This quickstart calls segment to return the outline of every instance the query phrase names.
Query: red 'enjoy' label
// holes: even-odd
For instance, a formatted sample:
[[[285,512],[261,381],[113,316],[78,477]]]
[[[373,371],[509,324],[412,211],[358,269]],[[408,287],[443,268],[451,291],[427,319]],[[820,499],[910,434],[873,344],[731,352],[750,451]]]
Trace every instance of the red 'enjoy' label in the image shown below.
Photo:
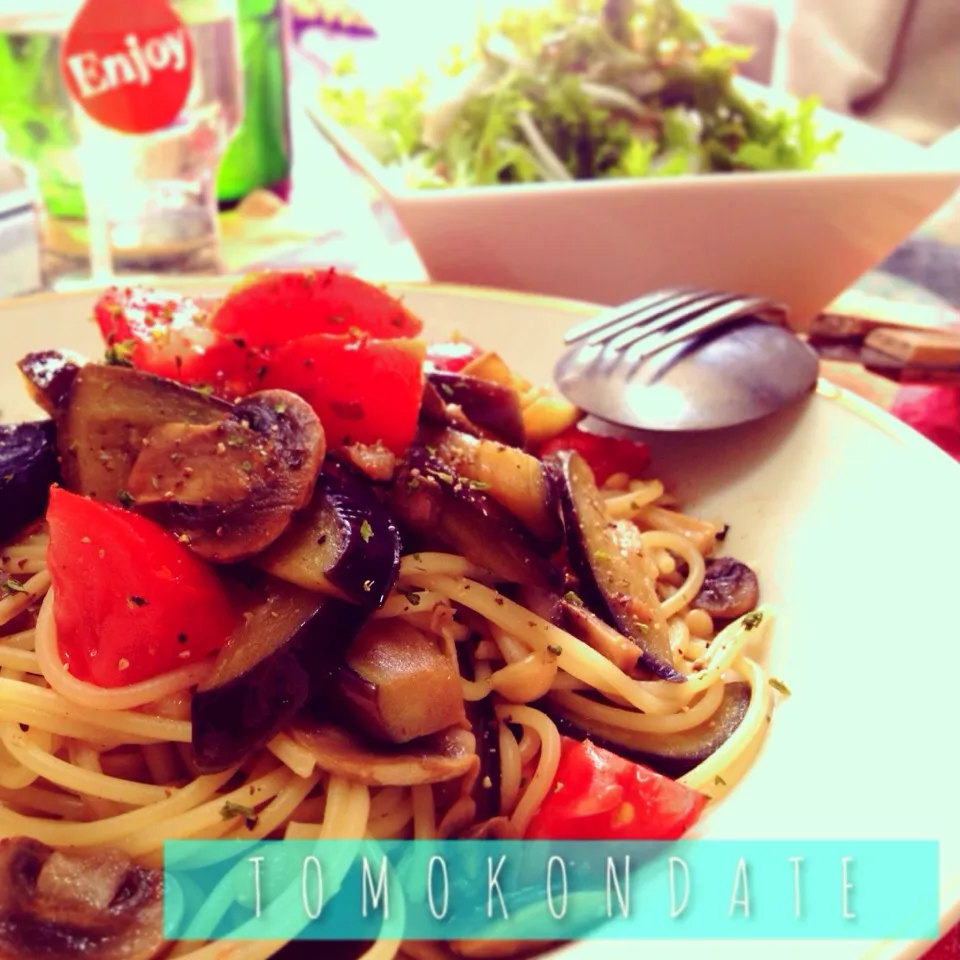
[[[142,134],[166,127],[176,119],[188,96],[193,76],[193,50],[188,30],[166,0],[87,0],[78,13],[67,33],[61,52],[61,69],[69,92],[87,114],[103,126],[126,133]]]

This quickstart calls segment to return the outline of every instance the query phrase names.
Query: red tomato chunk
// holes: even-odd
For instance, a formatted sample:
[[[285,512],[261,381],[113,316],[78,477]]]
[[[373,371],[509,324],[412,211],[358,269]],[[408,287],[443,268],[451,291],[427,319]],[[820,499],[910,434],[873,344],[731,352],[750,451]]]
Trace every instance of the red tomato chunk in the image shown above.
[[[596,746],[588,740],[582,742],[563,737],[561,757],[553,788],[529,824],[526,836],[531,839],[573,840],[578,839],[670,840],[679,839],[698,818],[707,800],[706,796],[649,769]]]
[[[47,557],[55,598],[55,620],[61,657],[73,677],[105,687],[117,687],[143,681],[205,657],[223,645],[237,620],[224,588],[212,569],[163,528],[122,508],[52,488],[47,513],[50,536]]]

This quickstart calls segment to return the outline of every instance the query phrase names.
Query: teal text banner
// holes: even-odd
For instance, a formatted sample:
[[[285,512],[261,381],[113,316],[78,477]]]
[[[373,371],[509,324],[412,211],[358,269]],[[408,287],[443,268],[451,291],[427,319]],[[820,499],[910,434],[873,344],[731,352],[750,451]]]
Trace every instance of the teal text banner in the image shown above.
[[[474,939],[550,940],[571,939],[935,939],[938,934],[938,845],[931,841],[764,841],[698,840],[671,842],[297,840],[293,841],[168,841],[164,846],[164,934],[171,939],[258,939],[371,940],[379,937],[425,940]]]

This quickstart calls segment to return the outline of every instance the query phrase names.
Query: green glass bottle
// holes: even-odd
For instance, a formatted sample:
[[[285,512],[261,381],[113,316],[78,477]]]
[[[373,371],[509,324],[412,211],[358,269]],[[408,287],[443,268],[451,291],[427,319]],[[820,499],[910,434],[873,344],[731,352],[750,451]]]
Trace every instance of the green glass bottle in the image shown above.
[[[286,53],[287,25],[284,0],[238,0],[240,54],[244,72],[244,112],[241,124],[225,153],[218,174],[217,190],[221,207],[233,206],[258,187],[272,189],[285,198],[288,194],[291,163]]]

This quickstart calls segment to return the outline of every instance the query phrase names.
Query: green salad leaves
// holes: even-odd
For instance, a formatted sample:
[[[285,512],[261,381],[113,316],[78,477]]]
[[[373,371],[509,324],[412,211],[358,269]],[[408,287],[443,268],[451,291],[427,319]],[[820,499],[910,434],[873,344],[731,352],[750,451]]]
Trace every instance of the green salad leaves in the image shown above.
[[[408,185],[419,187],[465,186],[618,177],[667,176],[687,173],[810,169],[838,144],[840,133],[819,134],[814,119],[815,99],[803,100],[784,110],[749,101],[734,85],[737,63],[749,57],[749,50],[716,42],[699,20],[674,0],[554,0],[549,7],[510,11],[496,23],[482,28],[470,56],[456,50],[443,72],[457,80],[458,93],[444,102],[432,103],[429,79],[423,72],[397,87],[373,93],[350,83],[354,70],[348,61],[341,62],[321,93],[321,106],[385,164],[402,164]]]

